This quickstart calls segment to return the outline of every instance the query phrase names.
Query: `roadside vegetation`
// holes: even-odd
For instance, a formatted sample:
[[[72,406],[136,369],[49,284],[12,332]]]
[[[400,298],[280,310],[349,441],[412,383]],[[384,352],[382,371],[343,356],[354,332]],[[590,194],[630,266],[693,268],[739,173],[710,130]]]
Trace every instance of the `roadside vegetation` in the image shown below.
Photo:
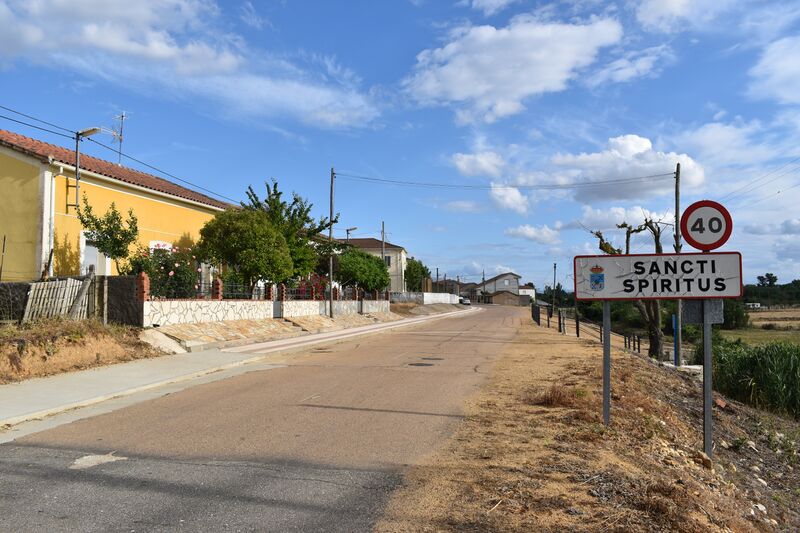
[[[5,383],[131,360],[158,356],[163,354],[138,339],[138,328],[114,325],[105,326],[95,320],[44,319],[22,324],[8,324],[0,326],[0,383]]]

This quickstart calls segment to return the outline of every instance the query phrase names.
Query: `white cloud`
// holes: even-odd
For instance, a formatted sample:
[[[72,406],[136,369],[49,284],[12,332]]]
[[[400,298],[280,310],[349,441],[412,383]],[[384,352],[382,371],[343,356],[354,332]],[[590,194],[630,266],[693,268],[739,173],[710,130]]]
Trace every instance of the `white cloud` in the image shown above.
[[[581,201],[591,202],[600,199],[626,199],[649,198],[672,191],[674,186],[673,181],[667,177],[659,178],[649,178],[649,176],[674,172],[677,161],[681,163],[681,183],[689,187],[702,184],[705,178],[703,168],[688,155],[654,150],[649,139],[635,135],[624,135],[609,139],[606,150],[593,153],[567,154],[557,154],[552,158],[552,162],[563,169],[562,181],[577,182],[581,183],[636,178],[643,178],[623,183],[581,187],[576,189],[575,198]]]
[[[758,235],[796,235],[800,234],[800,219],[795,218],[793,219],[788,219],[779,224],[751,224],[743,227],[743,231],[746,233]]]
[[[471,0],[470,5],[473,9],[483,11],[484,15],[490,16],[499,12],[520,0]]]
[[[714,122],[705,124],[693,130],[686,130],[671,139],[671,143],[693,154],[702,164],[711,166],[740,165],[765,162],[782,154],[777,146],[759,141],[758,137],[764,132],[763,126],[757,120],[748,123],[738,122],[730,123]]]
[[[495,205],[503,209],[508,209],[516,212],[520,214],[527,214],[529,203],[528,197],[522,194],[518,188],[502,184],[491,183],[492,188],[489,194]]]
[[[616,20],[598,19],[586,24],[566,24],[542,22],[527,16],[517,16],[505,28],[496,28],[490,25],[463,27],[452,32],[448,43],[440,48],[425,50],[418,55],[415,73],[404,81],[405,89],[421,103],[427,105],[457,104],[461,106],[456,115],[461,122],[468,122],[479,118],[487,122],[518,113],[524,109],[524,101],[528,98],[545,93],[563,91],[581,69],[593,63],[600,49],[618,42],[622,36],[622,27]]]
[[[245,1],[240,8],[240,20],[247,25],[258,30],[262,29],[266,26],[270,26],[269,21],[258,14],[258,12],[250,1]]]
[[[72,0],[0,1],[0,61],[26,61],[54,68],[66,68],[138,91],[156,93],[167,92],[174,98],[205,98],[223,111],[253,119],[283,117],[320,127],[349,127],[362,125],[377,117],[378,111],[370,97],[360,92],[358,80],[346,69],[332,70],[330,59],[309,58],[297,63],[249,49],[243,39],[218,28],[219,8],[212,0]],[[53,21],[69,21],[69,31],[53,31]]]
[[[753,78],[750,88],[750,93],[755,96],[763,98],[771,98],[785,104],[800,104],[800,63],[797,59],[800,55],[800,35],[777,40],[766,47],[758,62],[748,73]]]
[[[540,244],[549,245],[555,244],[559,242],[559,232],[545,225],[537,227],[526,224],[505,230],[505,234],[509,236],[521,238],[535,242]]]
[[[452,161],[459,173],[465,176],[480,176],[499,177],[505,165],[503,157],[495,152],[489,151],[484,151],[471,154],[457,153],[452,156]]]
[[[483,211],[483,207],[476,202],[467,200],[458,200],[454,201],[451,201],[444,204],[443,208],[448,211],[454,212],[458,212],[475,213]]]
[[[638,78],[657,75],[664,66],[671,64],[675,60],[670,46],[662,45],[643,50],[627,52],[624,56],[607,64],[590,76],[585,82],[592,87],[601,85],[609,82],[618,83],[626,82]]]
[[[674,215],[669,212],[656,212],[640,206],[624,207],[594,208],[585,204],[582,208],[581,218],[564,225],[563,229],[581,229],[606,231],[617,229],[617,224],[625,222],[634,226],[642,224],[647,217],[657,221],[673,222]]]
[[[733,0],[642,0],[636,10],[637,20],[645,27],[651,30],[665,32],[675,32],[688,28],[700,26],[708,23],[722,13],[736,5]]]

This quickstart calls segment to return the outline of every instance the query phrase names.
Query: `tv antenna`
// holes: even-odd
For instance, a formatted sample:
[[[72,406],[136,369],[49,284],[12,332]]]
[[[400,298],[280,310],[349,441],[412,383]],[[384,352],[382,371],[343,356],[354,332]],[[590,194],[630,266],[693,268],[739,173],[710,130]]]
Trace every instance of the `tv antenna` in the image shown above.
[[[121,166],[122,148],[124,137],[123,138],[124,123],[128,116],[124,110],[120,114],[114,117],[114,120],[118,121],[118,126],[114,126],[112,130],[112,134],[115,140],[118,145],[118,165]]]

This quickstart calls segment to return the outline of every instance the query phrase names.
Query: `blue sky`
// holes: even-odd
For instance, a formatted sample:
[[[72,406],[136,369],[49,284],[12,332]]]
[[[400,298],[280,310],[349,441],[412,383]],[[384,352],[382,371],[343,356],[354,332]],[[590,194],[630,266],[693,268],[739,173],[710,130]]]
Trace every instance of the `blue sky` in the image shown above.
[[[481,188],[404,187],[340,178],[336,185],[336,207],[342,216],[340,228],[357,226],[356,236],[378,236],[383,219],[390,239],[441,273],[473,280],[511,269],[541,287],[552,280],[552,262],[559,262],[558,281],[571,286],[572,256],[596,252],[596,244],[585,228],[600,229],[619,244],[616,222],[641,223],[645,212],[671,223],[674,185],[670,177],[591,187],[573,184],[631,178],[671,172],[679,160],[683,169],[682,206],[704,197],[720,201],[730,208],[736,228],[725,250],[742,250],[747,281],[769,270],[785,281],[800,277],[800,158],[800,62],[800,2],[657,0],[535,2],[523,0],[248,1],[176,0],[0,0],[0,103],[72,129],[111,124],[118,111],[127,110],[125,152],[225,196],[240,199],[249,183],[258,187],[271,177],[312,200],[320,215],[326,210],[330,166],[343,174]],[[66,140],[0,119],[0,127],[58,143]],[[634,252],[652,252],[652,241],[635,239]],[[113,160],[114,155],[84,142],[86,151]]]

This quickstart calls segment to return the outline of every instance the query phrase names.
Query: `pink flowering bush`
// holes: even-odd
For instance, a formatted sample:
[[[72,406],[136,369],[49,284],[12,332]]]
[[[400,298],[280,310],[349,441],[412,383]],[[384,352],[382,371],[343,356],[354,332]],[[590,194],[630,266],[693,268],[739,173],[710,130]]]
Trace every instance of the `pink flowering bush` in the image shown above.
[[[130,259],[129,274],[135,275],[141,272],[146,272],[150,279],[150,293],[152,297],[161,298],[195,298],[199,287],[200,269],[198,262],[192,254],[191,249],[182,249],[174,247],[156,245],[153,250],[140,247]]]

